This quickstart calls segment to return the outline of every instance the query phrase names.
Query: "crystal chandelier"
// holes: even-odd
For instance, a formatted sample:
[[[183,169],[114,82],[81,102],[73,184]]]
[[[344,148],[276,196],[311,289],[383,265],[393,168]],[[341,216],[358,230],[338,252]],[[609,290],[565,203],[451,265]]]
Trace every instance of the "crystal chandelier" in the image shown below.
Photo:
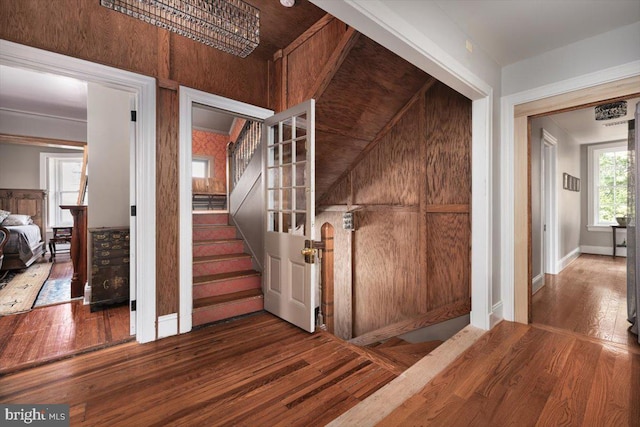
[[[619,101],[611,103],[602,104],[595,107],[595,120],[599,121],[604,120],[608,120],[625,116],[627,113],[627,101]]]
[[[100,0],[103,6],[128,15],[223,51],[243,58],[250,54],[259,44],[259,10],[241,0]]]

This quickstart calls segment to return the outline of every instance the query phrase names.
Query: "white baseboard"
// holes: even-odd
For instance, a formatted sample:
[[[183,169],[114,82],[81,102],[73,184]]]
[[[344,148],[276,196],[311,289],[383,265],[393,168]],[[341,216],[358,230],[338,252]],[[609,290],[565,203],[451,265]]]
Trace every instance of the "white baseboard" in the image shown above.
[[[158,339],[178,334],[178,313],[172,313],[167,315],[161,316],[158,317]]]
[[[569,253],[564,257],[557,262],[557,268],[558,274],[572,262],[580,256],[580,254],[584,252],[583,247],[577,247]]]
[[[581,246],[581,252],[583,253],[600,255],[604,255],[613,256],[613,248],[605,246],[606,247],[598,246]],[[616,250],[616,256],[627,257],[627,247],[617,247]]]
[[[542,274],[540,274],[533,278],[532,283],[532,295],[539,291],[544,285],[544,274],[540,273]]]
[[[492,328],[501,321],[502,321],[504,317],[503,314],[503,303],[504,302],[500,301],[499,302],[493,305],[492,308],[492,312],[490,315],[490,328]]]
[[[87,283],[84,288],[83,305],[89,305],[91,300],[91,290],[92,292],[91,286]]]

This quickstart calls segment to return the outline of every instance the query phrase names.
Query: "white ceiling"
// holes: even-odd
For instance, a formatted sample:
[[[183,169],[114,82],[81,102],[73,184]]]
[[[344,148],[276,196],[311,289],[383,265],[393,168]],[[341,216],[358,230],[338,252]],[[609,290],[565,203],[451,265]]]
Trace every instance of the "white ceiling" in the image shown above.
[[[553,115],[549,117],[560,127],[572,136],[574,140],[577,144],[588,144],[621,140],[626,140],[628,137],[628,128],[627,121],[633,119],[636,104],[640,102],[640,98],[627,99],[627,115],[616,119],[612,119],[604,121],[596,121],[594,107],[590,107],[578,110]],[[608,124],[612,126],[605,126]]]
[[[80,120],[86,120],[87,90],[86,82],[67,77],[0,65],[0,108],[13,111],[28,112],[43,115]]]
[[[505,66],[610,30],[640,21],[640,0],[435,0],[439,7],[467,34],[471,37],[473,43],[478,45],[500,65]]]
[[[192,111],[192,126],[197,129],[210,131],[222,134],[229,134],[234,120],[234,116],[230,114],[219,111],[210,107],[198,104],[194,104]]]

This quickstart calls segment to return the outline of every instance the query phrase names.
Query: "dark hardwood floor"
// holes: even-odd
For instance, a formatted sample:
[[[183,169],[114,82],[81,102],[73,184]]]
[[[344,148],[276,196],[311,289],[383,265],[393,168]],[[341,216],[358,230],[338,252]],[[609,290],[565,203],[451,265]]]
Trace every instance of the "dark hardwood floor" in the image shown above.
[[[88,305],[83,305],[82,299],[66,303],[35,308],[26,313],[0,317],[0,374],[30,367],[50,361],[106,346],[128,341],[134,339],[129,334],[129,311],[126,305],[91,312]],[[73,268],[67,255],[61,254],[56,257],[48,280],[54,280],[71,278]]]
[[[309,334],[269,314],[262,313],[199,329],[187,334],[167,338],[147,344],[128,343],[23,371],[0,378],[0,401],[4,403],[19,402],[68,403],[71,409],[71,425],[122,425],[155,426],[179,425],[226,426],[323,425],[358,403],[397,376],[364,351],[325,332]]]
[[[557,275],[545,275],[546,285],[532,297],[532,323],[574,332],[586,336],[638,348],[637,337],[628,331],[626,296],[626,258],[583,254]]]

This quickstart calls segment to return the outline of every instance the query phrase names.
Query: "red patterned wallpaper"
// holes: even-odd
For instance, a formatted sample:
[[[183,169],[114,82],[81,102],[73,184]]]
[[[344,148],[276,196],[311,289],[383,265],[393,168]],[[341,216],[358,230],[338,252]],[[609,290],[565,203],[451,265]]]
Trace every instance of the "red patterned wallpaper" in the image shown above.
[[[229,135],[215,133],[197,130],[192,130],[192,155],[208,156],[214,159],[214,174],[213,178],[221,180],[226,184],[226,147],[229,140]]]

